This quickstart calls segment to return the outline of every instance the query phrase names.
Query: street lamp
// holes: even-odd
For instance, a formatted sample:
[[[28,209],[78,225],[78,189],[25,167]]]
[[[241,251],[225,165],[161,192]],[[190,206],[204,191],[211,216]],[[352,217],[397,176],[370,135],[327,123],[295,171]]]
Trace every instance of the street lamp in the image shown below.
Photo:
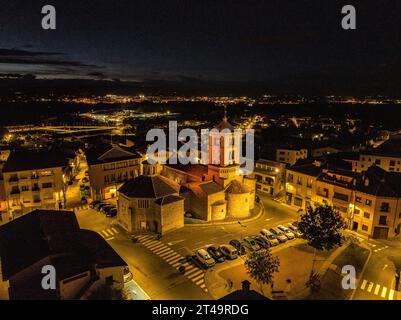
[[[247,226],[241,223],[241,221],[238,221],[238,223],[242,228],[246,228]],[[241,232],[241,243],[243,240],[243,232]]]

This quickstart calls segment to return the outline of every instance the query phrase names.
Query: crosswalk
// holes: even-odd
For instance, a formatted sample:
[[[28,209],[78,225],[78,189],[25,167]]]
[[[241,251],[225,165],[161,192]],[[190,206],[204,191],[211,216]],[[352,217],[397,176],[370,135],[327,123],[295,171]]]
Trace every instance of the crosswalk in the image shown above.
[[[108,228],[98,232],[106,241],[109,241],[114,239],[115,235],[119,234],[121,232],[115,227],[112,227]]]
[[[168,245],[154,239],[154,237],[149,235],[144,235],[142,236],[138,236],[137,238],[141,244],[168,263],[169,265],[178,270],[180,266],[185,266],[185,271],[184,276],[205,292],[209,292],[206,286],[204,277],[205,275],[205,271],[187,262],[184,256],[181,255],[174,250],[169,247]]]
[[[388,246],[384,246],[374,249],[374,252],[379,252],[380,251],[388,248]]]
[[[367,292],[387,300],[393,300],[395,291],[394,290],[373,282],[364,279],[361,284],[360,289]]]

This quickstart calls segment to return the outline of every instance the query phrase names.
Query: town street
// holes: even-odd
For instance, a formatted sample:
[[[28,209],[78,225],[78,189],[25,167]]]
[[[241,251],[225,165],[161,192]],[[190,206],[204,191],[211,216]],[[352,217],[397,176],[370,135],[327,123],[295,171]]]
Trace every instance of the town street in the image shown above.
[[[358,286],[353,296],[353,300],[395,300],[401,299],[401,293],[396,291],[395,290],[395,268],[394,261],[400,265],[401,261],[401,244],[399,240],[388,241],[384,240],[370,240],[365,243],[371,248],[372,254],[358,283]]]
[[[182,263],[185,256],[195,250],[213,244],[224,244],[233,239],[240,239],[247,235],[257,235],[262,228],[267,228],[297,220],[297,211],[261,195],[264,207],[264,213],[257,219],[248,223],[240,224],[236,223],[227,225],[203,226],[187,226],[164,236],[161,240],[155,240],[153,235],[146,236],[137,243],[132,243],[129,236],[117,224],[115,219],[107,218],[103,214],[92,209],[76,210],[77,217],[81,228],[92,230],[99,233],[120,255],[128,264],[135,280],[152,299],[211,299],[204,278],[206,271],[197,267],[191,267],[187,265],[187,272],[182,276],[177,269]]]

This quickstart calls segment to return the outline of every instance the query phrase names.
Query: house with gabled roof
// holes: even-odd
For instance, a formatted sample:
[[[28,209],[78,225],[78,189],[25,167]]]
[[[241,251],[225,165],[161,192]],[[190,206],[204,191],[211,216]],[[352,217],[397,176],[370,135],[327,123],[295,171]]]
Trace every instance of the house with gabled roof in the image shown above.
[[[113,144],[101,144],[89,149],[85,152],[87,159],[92,198],[95,200],[104,200],[116,197],[118,188],[125,182],[138,176],[141,174],[141,163],[143,159],[142,155],[137,152],[131,147],[127,147],[123,145]]]

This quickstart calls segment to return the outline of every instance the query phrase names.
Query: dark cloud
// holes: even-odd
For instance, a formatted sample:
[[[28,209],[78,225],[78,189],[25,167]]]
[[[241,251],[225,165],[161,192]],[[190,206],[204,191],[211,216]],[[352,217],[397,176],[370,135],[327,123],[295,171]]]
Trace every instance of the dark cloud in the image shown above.
[[[62,53],[56,52],[39,52],[23,50],[18,49],[14,49],[0,48],[0,56],[13,57],[26,57],[45,56],[57,56],[62,55]]]

